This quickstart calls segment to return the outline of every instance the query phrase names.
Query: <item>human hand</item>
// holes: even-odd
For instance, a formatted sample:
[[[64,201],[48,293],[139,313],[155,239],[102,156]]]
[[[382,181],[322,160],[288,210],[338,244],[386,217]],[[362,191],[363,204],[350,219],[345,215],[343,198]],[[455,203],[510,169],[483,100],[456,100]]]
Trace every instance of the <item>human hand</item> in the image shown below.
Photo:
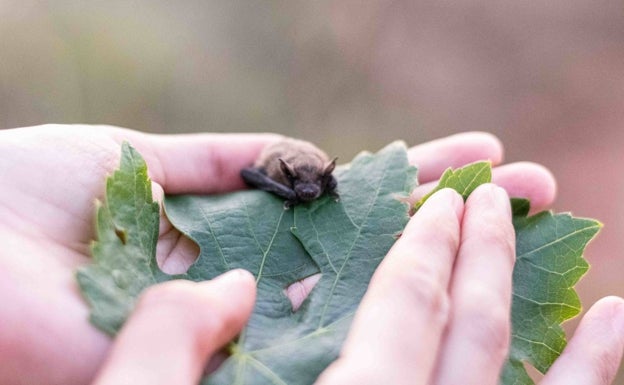
[[[241,168],[252,163],[263,146],[278,139],[278,135],[185,135],[171,136],[149,135],[133,131],[110,127],[72,126],[43,126],[0,131],[0,245],[0,380],[0,384],[85,384],[91,382],[109,349],[111,340],[88,322],[89,310],[77,287],[75,270],[90,261],[89,245],[94,236],[94,200],[103,196],[106,176],[118,167],[121,142],[127,140],[132,143],[147,160],[156,198],[161,200],[163,190],[172,193],[215,193],[244,188],[238,173]],[[196,246],[172,229],[168,221],[162,220],[156,254],[160,265],[167,272],[177,272],[192,262],[197,255]]]
[[[198,383],[210,357],[238,334],[245,324],[253,308],[255,296],[255,278],[246,270],[232,270],[210,281],[196,282],[178,280],[172,281],[150,287],[142,294],[133,312],[115,339],[113,346],[94,385],[116,385],[167,384],[194,385]]]
[[[380,265],[359,308],[339,359],[323,374],[318,383],[322,385],[337,384],[483,384],[498,384],[500,370],[509,350],[512,271],[515,260],[515,239],[508,196],[505,191],[493,185],[483,185],[476,189],[464,204],[460,196],[453,191],[446,189],[434,194],[410,221],[403,234]],[[545,385],[571,384],[606,385],[611,383],[619,366],[624,346],[624,300],[611,296],[600,301],[589,310],[568,346],[541,383]]]
[[[457,193],[447,189],[434,194],[415,215],[376,272],[354,320],[340,357],[319,378],[317,385],[350,384],[497,384],[501,368],[508,351],[510,336],[511,277],[515,256],[514,237],[508,195],[495,185],[484,185],[475,190],[465,204]],[[148,289],[119,335],[96,384],[196,384],[210,356],[238,332],[253,305],[245,291],[253,291],[254,283],[251,274],[232,272],[213,281],[203,283],[171,282]],[[612,297],[600,301],[589,310],[567,348],[543,380],[542,385],[574,384],[606,385],[611,382],[618,368],[624,346],[624,300]],[[234,308],[238,302],[243,302],[244,317]]]
[[[0,238],[3,246],[0,250],[0,356],[0,383],[82,384],[90,382],[109,350],[110,340],[88,323],[88,308],[78,292],[74,276],[75,268],[89,262],[89,245],[93,235],[93,199],[103,197],[105,176],[117,168],[121,141],[128,140],[139,150],[148,163],[156,198],[162,198],[162,193],[215,193],[244,188],[237,172],[252,163],[263,146],[278,139],[277,135],[187,135],[169,136],[151,135],[113,127],[69,126],[42,126],[22,129],[0,131]],[[499,163],[503,154],[500,144],[488,134],[469,133],[418,146],[410,150],[410,159],[419,165],[421,181],[433,182],[447,166],[455,167],[480,159],[492,159],[494,164]],[[511,195],[528,197],[537,208],[547,206],[554,198],[554,183],[550,175],[537,165],[524,163],[496,168],[493,180],[507,188]],[[166,219],[162,217],[157,252],[158,264],[167,272],[181,272],[192,263],[197,254],[197,247],[173,229]],[[290,291],[293,302],[301,291]]]

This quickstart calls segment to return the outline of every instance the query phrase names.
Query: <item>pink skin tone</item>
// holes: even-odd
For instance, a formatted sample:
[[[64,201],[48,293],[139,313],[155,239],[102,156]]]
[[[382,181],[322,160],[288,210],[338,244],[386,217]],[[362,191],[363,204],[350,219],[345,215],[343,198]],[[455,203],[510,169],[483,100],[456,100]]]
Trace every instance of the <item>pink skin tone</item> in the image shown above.
[[[214,193],[244,188],[237,171],[252,163],[264,146],[280,138],[275,135],[194,135],[158,136],[112,127],[72,126],[46,126],[0,131],[0,278],[0,384],[87,384],[95,379],[97,384],[195,384],[210,357],[242,329],[256,300],[254,281],[249,272],[235,271],[208,282],[196,283],[173,281],[147,290],[114,344],[87,322],[88,308],[77,292],[73,271],[89,261],[88,245],[93,235],[93,200],[103,196],[104,177],[117,166],[120,141],[129,140],[147,159],[156,199],[167,193]],[[460,383],[495,384],[507,349],[509,298],[514,257],[513,232],[509,220],[508,196],[521,196],[531,199],[535,209],[547,207],[555,197],[555,179],[539,165],[520,163],[495,168],[493,185],[481,186],[465,203],[450,189],[437,192],[413,218],[376,273],[359,310],[341,356],[318,380],[322,384],[387,382],[392,372],[392,383],[453,384]],[[588,311],[562,357],[556,363],[542,384],[609,384],[617,369],[624,344],[624,309],[620,298],[611,297],[601,300]],[[414,193],[414,200],[428,191],[446,167],[455,167],[481,159],[490,159],[495,166],[502,162],[502,145],[488,133],[465,133],[410,148],[410,161],[419,166],[422,184]],[[162,220],[157,255],[160,265],[168,272],[183,271],[194,259],[197,248]],[[302,301],[312,284],[303,282],[288,292],[294,303]],[[228,301],[222,301],[224,291],[228,293]]]

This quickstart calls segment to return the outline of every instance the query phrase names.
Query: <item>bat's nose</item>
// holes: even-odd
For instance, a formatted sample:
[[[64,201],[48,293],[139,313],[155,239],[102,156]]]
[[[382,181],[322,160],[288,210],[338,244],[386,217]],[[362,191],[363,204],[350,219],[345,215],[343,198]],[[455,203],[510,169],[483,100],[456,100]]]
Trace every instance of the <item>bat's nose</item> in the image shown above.
[[[299,199],[306,202],[311,201],[319,197],[321,191],[318,185],[312,184],[303,184],[296,187],[295,191]]]

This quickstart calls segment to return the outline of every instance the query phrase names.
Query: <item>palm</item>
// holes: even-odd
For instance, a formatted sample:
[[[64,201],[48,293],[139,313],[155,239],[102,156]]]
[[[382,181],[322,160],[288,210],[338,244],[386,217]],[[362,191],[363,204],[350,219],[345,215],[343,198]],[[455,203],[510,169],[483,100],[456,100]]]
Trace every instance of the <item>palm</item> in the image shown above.
[[[90,260],[89,246],[94,234],[94,201],[103,197],[106,176],[118,166],[121,140],[129,140],[140,149],[157,172],[155,180],[164,180],[166,173],[176,173],[175,167],[160,164],[156,154],[167,146],[156,139],[136,132],[109,127],[67,126],[44,126],[0,132],[0,214],[0,298],[3,307],[0,313],[0,361],[10,364],[0,366],[0,383],[9,383],[18,374],[25,383],[76,384],[89,383],[106,353],[111,341],[88,323],[88,308],[79,293],[74,275],[77,268]],[[243,136],[223,144],[225,137],[188,138],[195,150],[206,152],[196,156],[198,163],[207,157],[214,161],[214,167],[204,167],[209,171],[215,168],[224,172],[218,186],[201,179],[201,172],[197,177],[169,178],[172,192],[212,192],[243,187],[236,170],[224,169],[219,152],[230,153],[228,146],[238,146],[242,155],[238,162],[231,162],[234,169],[250,163],[263,145],[276,138],[269,135]],[[189,264],[195,251],[192,243],[180,239],[179,234],[169,226],[167,221],[162,221],[158,247],[158,257],[166,271],[182,270]],[[211,149],[207,141],[223,150]],[[181,149],[188,155],[193,155],[193,150]],[[156,193],[163,190],[156,183]]]
[[[1,143],[3,156],[0,161],[2,193],[0,208],[0,226],[4,247],[0,249],[0,281],[7,285],[0,292],[0,301],[9,306],[3,310],[3,322],[18,343],[9,345],[9,349],[1,352],[22,365],[25,373],[43,377],[32,379],[42,383],[86,383],[91,377],[96,365],[104,357],[109,341],[86,322],[88,310],[78,293],[74,277],[75,269],[88,260],[88,247],[92,233],[93,199],[102,195],[104,175],[113,167],[118,145],[105,135],[76,131],[77,135],[69,137],[53,130],[36,129],[20,133],[4,131]],[[9,358],[0,357],[5,363]]]

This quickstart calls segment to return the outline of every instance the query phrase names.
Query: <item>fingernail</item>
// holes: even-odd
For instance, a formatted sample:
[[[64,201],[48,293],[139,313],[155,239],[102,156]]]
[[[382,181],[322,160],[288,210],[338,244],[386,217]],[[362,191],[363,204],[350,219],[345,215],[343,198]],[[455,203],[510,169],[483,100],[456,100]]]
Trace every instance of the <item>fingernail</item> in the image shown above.
[[[512,217],[511,203],[507,192],[503,188],[493,185],[493,197],[497,208],[504,212],[507,218],[511,219]]]
[[[461,219],[463,212],[463,208],[464,204],[463,199],[459,193],[454,190],[450,188],[444,188],[433,195],[430,199],[435,198],[435,200],[440,200],[444,202],[444,204],[449,205],[453,208],[457,217]]]
[[[512,214],[511,209],[511,205],[509,197],[506,191],[502,188],[490,183],[489,183],[478,186],[469,198],[477,202],[472,203],[495,210],[497,213],[502,212],[506,218],[511,219]]]

